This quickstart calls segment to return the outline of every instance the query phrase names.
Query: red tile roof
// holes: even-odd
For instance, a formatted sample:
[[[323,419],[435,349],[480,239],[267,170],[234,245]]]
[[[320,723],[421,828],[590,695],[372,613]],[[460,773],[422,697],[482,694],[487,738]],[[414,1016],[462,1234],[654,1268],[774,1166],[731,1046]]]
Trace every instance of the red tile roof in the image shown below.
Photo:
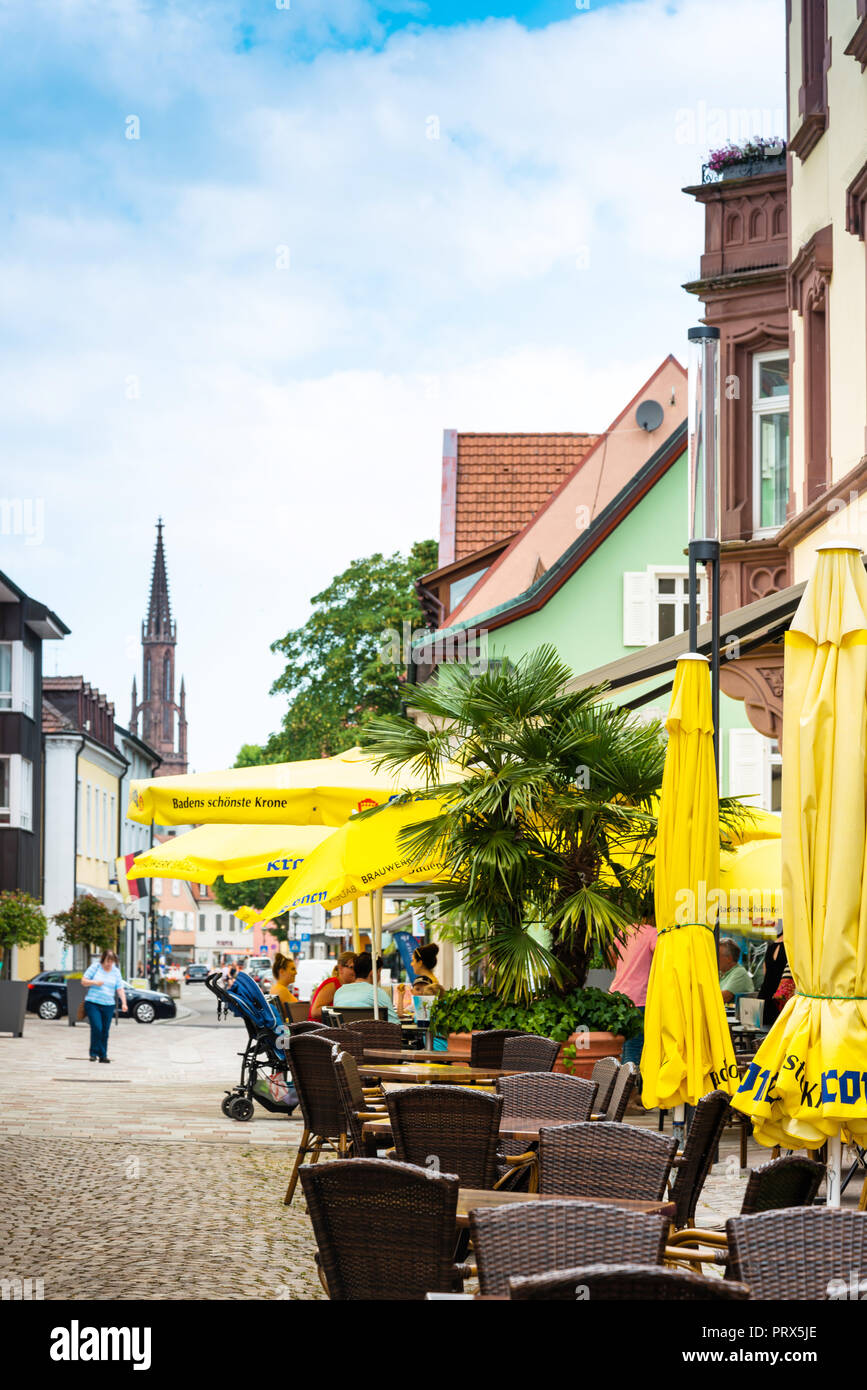
[[[47,698],[43,697],[42,706],[42,727],[44,732],[60,732],[66,730],[71,730],[75,728],[73,722],[57,709]]]
[[[595,434],[577,433],[492,434],[458,433],[454,560],[460,560],[478,550],[523,528],[564,479],[588,454],[598,438]]]

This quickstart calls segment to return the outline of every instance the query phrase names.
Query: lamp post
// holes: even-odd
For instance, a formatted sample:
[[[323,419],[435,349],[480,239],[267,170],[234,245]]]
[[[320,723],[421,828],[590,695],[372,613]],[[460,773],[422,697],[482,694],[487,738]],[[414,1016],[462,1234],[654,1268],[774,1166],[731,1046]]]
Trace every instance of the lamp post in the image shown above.
[[[690,650],[697,651],[698,609],[697,566],[702,563],[711,591],[711,675],[714,748],[718,786],[720,779],[719,705],[720,585],[720,487],[719,420],[720,387],[719,366],[719,329],[702,324],[688,330],[689,352],[689,626]]]

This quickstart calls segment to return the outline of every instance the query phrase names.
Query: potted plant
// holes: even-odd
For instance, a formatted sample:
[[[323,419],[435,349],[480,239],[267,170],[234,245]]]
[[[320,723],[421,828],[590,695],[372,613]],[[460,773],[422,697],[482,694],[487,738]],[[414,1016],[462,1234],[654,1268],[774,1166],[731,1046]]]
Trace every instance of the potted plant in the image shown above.
[[[2,977],[0,981],[0,1032],[11,1032],[14,1037],[22,1037],[27,1000],[27,981],[11,980],[12,948],[36,944],[42,940],[47,929],[47,923],[40,904],[28,894],[11,891],[0,892],[0,947],[2,951]]]
[[[731,142],[725,146],[711,152],[706,167],[722,179],[739,178],[784,167],[785,161],[786,143],[781,139],[767,139],[756,136],[740,145]]]

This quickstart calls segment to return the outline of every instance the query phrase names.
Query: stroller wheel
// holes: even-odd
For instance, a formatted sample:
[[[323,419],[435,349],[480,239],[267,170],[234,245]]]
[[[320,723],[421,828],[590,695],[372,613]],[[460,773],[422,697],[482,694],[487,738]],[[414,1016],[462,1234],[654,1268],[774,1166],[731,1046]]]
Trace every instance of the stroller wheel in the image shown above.
[[[223,1099],[221,1103],[221,1109],[224,1116],[230,1117],[230,1108],[235,1097],[228,1093]]]
[[[254,1111],[253,1101],[245,1096],[239,1096],[234,1098],[230,1101],[227,1113],[231,1119],[238,1121],[248,1121],[252,1119]]]

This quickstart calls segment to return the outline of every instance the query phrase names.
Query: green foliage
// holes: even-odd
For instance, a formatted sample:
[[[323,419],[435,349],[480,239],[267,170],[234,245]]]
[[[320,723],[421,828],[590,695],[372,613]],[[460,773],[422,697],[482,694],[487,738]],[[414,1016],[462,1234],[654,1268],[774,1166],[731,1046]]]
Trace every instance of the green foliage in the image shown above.
[[[118,934],[122,924],[122,918],[120,913],[108,907],[93,895],[85,894],[75,899],[70,909],[55,915],[53,920],[60,930],[62,939],[69,945],[92,946],[98,950],[117,949]]]
[[[213,892],[217,901],[225,910],[233,913],[243,906],[251,907],[261,911],[263,909],[284,880],[277,877],[268,877],[235,883],[227,883],[222,877],[218,877],[213,886]]]
[[[643,1025],[641,1013],[625,995],[607,993],[592,986],[563,995],[543,995],[527,1003],[509,1002],[498,995],[460,989],[449,990],[432,1006],[431,1027],[438,1034],[496,1028],[513,1028],[547,1037],[562,1043],[580,1026],[596,1031],[609,1031],[627,1038],[639,1034]]]
[[[36,944],[42,940],[47,930],[47,922],[39,902],[24,892],[5,891],[0,894],[0,947],[3,953],[3,973],[7,975],[11,962],[11,948]]]
[[[437,543],[429,540],[413,544],[408,556],[375,554],[355,561],[312,599],[313,611],[305,624],[274,642],[271,649],[286,658],[285,670],[272,686],[272,693],[287,695],[289,704],[280,729],[261,747],[243,745],[235,766],[332,756],[364,740],[365,725],[372,716],[399,712],[405,680],[404,637],[425,624],[414,581],[437,566]]]
[[[568,690],[571,672],[548,645],[475,678],[465,666],[441,666],[434,679],[413,691],[413,704],[425,717],[425,728],[397,715],[372,719],[369,729],[373,759],[399,777],[407,771],[424,778],[444,811],[403,836],[404,845],[422,858],[441,856],[449,878],[437,891],[441,920],[438,933],[461,944],[472,967],[481,967],[499,997],[526,1005],[541,992],[583,985],[594,951],[604,955],[651,907],[655,803],[663,780],[664,746],[658,723],[642,724],[628,710],[602,702],[600,689]]]

